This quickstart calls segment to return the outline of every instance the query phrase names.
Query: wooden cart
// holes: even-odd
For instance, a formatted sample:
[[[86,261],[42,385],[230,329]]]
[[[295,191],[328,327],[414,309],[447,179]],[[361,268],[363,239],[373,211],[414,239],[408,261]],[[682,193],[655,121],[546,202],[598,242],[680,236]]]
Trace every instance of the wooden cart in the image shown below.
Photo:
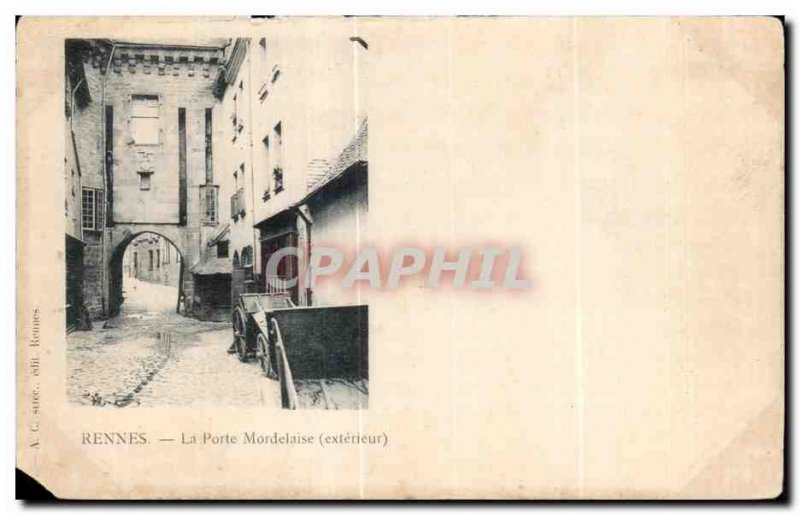
[[[265,294],[242,294],[234,310],[233,322],[237,353],[241,361],[248,361],[252,356],[257,359],[264,375],[281,383],[282,406],[287,409],[310,408],[343,409],[362,409],[366,407],[368,395],[368,307],[364,305],[336,306],[294,307],[287,299]]]

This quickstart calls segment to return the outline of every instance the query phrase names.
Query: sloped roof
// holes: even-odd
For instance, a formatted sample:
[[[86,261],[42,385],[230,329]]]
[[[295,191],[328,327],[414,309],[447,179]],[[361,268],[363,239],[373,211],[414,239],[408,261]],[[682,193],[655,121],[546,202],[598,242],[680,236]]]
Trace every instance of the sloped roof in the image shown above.
[[[232,274],[232,264],[230,258],[221,258],[217,257],[215,246],[222,241],[227,241],[230,227],[228,223],[217,229],[209,239],[204,249],[200,260],[189,268],[192,273],[198,275]]]
[[[273,222],[280,216],[284,216],[291,211],[304,204],[313,196],[327,185],[345,174],[348,170],[355,169],[354,165],[359,163],[366,164],[368,160],[368,123],[365,119],[356,134],[332,164],[322,171],[320,169],[320,163],[324,163],[324,160],[314,160],[309,166],[308,190],[305,196],[298,201],[282,210],[272,214],[253,225],[258,228],[265,226],[265,224]],[[311,171],[319,178],[312,182]],[[312,171],[312,166],[317,168]]]
[[[196,275],[232,274],[232,266],[230,258],[219,258],[215,256],[205,256],[202,260],[190,268],[191,272]]]
[[[317,158],[311,160],[307,168],[307,189],[311,189],[317,183],[324,179],[330,167],[330,163],[326,159]]]
[[[351,141],[339,155],[332,165],[320,176],[318,180],[309,186],[309,191],[305,198],[307,198],[333,180],[337,178],[354,165],[359,162],[366,163],[368,160],[368,121],[364,120],[358,131]]]

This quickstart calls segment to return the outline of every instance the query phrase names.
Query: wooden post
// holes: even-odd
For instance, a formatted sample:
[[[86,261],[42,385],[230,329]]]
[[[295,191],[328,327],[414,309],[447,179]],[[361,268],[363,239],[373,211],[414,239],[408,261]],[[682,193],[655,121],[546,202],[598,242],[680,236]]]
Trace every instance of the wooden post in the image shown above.
[[[180,314],[180,306],[181,300],[184,296],[183,284],[184,272],[184,262],[181,258],[181,263],[179,277],[179,289],[177,302],[176,307],[176,313]],[[184,299],[184,313],[185,311],[185,297]]]

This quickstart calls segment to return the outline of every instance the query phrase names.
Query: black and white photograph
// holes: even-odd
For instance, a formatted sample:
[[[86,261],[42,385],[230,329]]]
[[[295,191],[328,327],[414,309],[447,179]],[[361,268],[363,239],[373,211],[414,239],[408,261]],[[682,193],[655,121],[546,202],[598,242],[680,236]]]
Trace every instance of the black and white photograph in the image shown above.
[[[363,70],[369,43],[341,23],[322,36],[303,34],[251,37],[161,40],[65,39],[65,72],[65,242],[68,399],[74,404],[113,408],[168,406],[262,406],[266,409],[366,409],[368,405],[368,309],[353,291],[328,287],[308,274],[307,264],[314,245],[353,250],[367,222],[368,126]]]
[[[55,498],[76,501],[707,501],[785,503],[790,497],[789,292],[791,153],[792,22],[771,12],[707,11],[687,1],[683,8],[642,6],[624,16],[598,5],[584,14],[514,12],[495,4],[474,14],[467,5],[425,15],[404,4],[394,13],[207,14],[228,7],[191,5],[198,11],[182,17],[144,7],[145,15],[115,15],[89,7],[74,17],[58,9],[17,18],[15,80],[16,237],[15,340],[16,464],[18,475]]]

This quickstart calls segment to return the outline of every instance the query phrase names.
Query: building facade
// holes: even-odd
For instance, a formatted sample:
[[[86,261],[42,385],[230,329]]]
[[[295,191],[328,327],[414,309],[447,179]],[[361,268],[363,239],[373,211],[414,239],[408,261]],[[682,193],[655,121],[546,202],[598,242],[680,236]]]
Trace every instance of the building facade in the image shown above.
[[[271,291],[284,294],[293,304],[348,303],[347,299],[298,285],[288,288],[284,280],[296,275],[301,264],[296,259],[283,259],[277,273],[267,278],[266,264],[273,253],[287,245],[309,250],[313,240],[353,248],[366,230],[367,192],[367,89],[363,79],[369,45],[357,32],[355,23],[326,24],[326,34],[298,32],[297,25],[276,23],[263,37],[208,41],[201,45],[123,42],[108,40],[70,40],[66,42],[65,98],[67,151],[65,158],[68,324],[86,327],[89,321],[116,315],[123,300],[122,283],[125,273],[150,278],[148,245],[173,245],[181,258],[178,272],[167,274],[178,285],[180,312],[202,318],[220,318],[240,292]],[[148,268],[124,258],[130,245],[148,251],[139,255]],[[145,233],[162,243],[139,238]]]
[[[92,92],[87,81],[84,68],[83,55],[92,52],[92,46],[88,41],[67,41],[65,49],[65,89],[64,93],[65,105],[65,206],[65,279],[66,289],[65,302],[66,324],[68,330],[91,328],[90,316],[84,297],[84,256],[85,244],[82,223],[82,176],[81,157],[78,152],[78,145],[76,129],[80,130],[80,122],[86,119],[97,118],[97,104],[92,102]]]
[[[165,238],[159,235],[150,233],[143,233],[130,242],[123,257],[123,278],[131,278],[155,284],[177,287],[180,278],[181,256],[175,247]]]
[[[74,144],[74,162],[65,166],[68,180],[75,168],[80,168],[80,221],[83,246],[82,293],[85,310],[93,320],[115,315],[122,301],[123,257],[129,244],[141,233],[157,234],[170,241],[183,257],[182,263],[188,266],[200,260],[204,243],[219,227],[218,185],[214,178],[214,121],[215,101],[212,90],[220,68],[224,41],[211,42],[206,46],[131,43],[102,40],[67,40],[66,45],[69,83],[78,99],[67,120]],[[194,276],[185,270],[178,277],[183,313],[191,314],[194,307]]]
[[[308,250],[315,229],[323,239],[330,237],[341,246],[353,247],[366,229],[366,181],[364,173],[362,193],[326,188],[327,195],[309,195],[330,177],[345,149],[361,135],[363,167],[366,172],[367,90],[363,79],[368,49],[367,42],[353,32],[355,25],[343,23],[331,26],[324,39],[312,34],[295,34],[279,27],[267,37],[257,39],[237,39],[226,51],[226,75],[218,87],[224,119],[228,121],[227,134],[222,137],[224,170],[220,182],[224,197],[229,197],[231,206],[232,294],[234,298],[243,291],[282,292],[296,305],[312,305],[312,293],[299,284],[287,288],[286,280],[297,275],[300,262],[293,258],[284,258],[274,275],[267,274],[266,265],[272,253],[289,246]],[[327,197],[328,202],[314,203],[314,208],[334,202],[338,204],[338,218],[350,220],[349,229],[337,234],[327,222],[337,217],[322,215],[325,222],[315,228],[309,215],[309,201]],[[324,294],[318,301],[341,302],[341,298],[325,298]],[[363,203],[349,203],[360,195]]]

